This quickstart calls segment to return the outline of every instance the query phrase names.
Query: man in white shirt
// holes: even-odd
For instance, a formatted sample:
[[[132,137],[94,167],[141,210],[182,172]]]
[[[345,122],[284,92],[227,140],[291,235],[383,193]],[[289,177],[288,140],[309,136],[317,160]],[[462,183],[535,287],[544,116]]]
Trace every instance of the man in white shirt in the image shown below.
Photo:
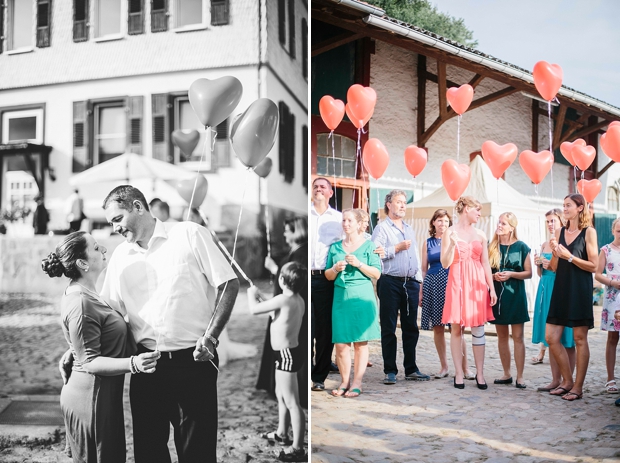
[[[311,208],[310,219],[311,254],[311,317],[312,337],[315,349],[315,361],[311,371],[312,391],[321,391],[325,389],[324,384],[331,367],[331,358],[333,349],[332,336],[332,310],[334,283],[326,279],[324,275],[328,252],[331,245],[342,238],[342,214],[329,205],[329,200],[333,194],[332,184],[326,178],[318,177],[312,183],[312,194],[313,204]]]
[[[135,188],[126,185],[115,188],[105,199],[103,205],[107,221],[127,240],[116,248],[110,260],[101,295],[114,308],[128,315],[130,328],[141,352],[158,350],[162,353],[156,372],[151,375],[132,375],[130,397],[133,421],[135,463],[170,463],[167,445],[171,422],[175,430],[175,441],[180,461],[195,462],[216,462],[218,410],[217,397],[217,352],[218,338],[231,314],[239,287],[235,274],[206,229],[192,222],[164,223],[153,217],[142,193]]]

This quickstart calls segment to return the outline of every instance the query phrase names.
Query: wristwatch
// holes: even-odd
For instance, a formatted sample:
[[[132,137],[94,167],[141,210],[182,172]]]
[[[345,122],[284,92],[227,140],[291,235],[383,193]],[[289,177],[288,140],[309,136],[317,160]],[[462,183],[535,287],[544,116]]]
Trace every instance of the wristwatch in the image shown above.
[[[572,263],[574,258],[574,256],[572,255],[568,258],[567,262],[568,260],[568,263]]]
[[[205,334],[205,337],[209,340],[211,341],[215,348],[218,348],[219,344],[219,340],[208,334]]]

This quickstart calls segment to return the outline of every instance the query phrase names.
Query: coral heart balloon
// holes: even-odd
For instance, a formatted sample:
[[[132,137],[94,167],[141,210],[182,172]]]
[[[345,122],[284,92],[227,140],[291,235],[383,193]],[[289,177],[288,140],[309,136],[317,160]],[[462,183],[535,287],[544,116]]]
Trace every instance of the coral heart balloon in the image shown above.
[[[538,153],[528,150],[524,150],[519,157],[519,162],[522,168],[534,184],[539,184],[550,171],[554,161],[553,155],[550,151],[545,150]]]
[[[198,173],[194,178],[178,181],[175,186],[178,193],[188,204],[190,208],[197,208],[202,204],[207,194],[208,187],[208,183],[205,177]],[[193,198],[191,197],[193,192]]]
[[[473,99],[474,91],[472,86],[468,84],[465,84],[457,88],[457,87],[449,88],[446,93],[447,99],[450,105],[454,110],[457,114],[462,115],[469,107]]]
[[[591,165],[595,158],[596,154],[596,149],[592,146],[587,145],[587,146],[574,145],[571,150],[571,154],[575,164],[580,170],[585,171]]]
[[[588,180],[582,179],[578,181],[577,186],[578,191],[582,194],[588,203],[593,202],[596,197],[600,192],[602,188],[602,184],[598,179]]]
[[[349,119],[353,124],[356,128],[361,129],[366,125],[369,120],[371,116],[371,115],[364,119],[357,119],[352,113],[348,104],[346,104],[345,108],[346,114]]]
[[[254,171],[258,176],[262,178],[266,178],[270,173],[272,168],[273,163],[271,159],[272,158],[267,157],[262,161],[255,167]]]
[[[463,194],[469,183],[471,176],[471,171],[468,165],[464,164],[458,164],[454,159],[449,159],[443,162],[441,169],[442,182],[450,198],[455,201]]]
[[[560,146],[560,150],[562,154],[565,158],[571,165],[575,166],[575,162],[572,155],[572,150],[574,146],[579,146],[586,147],[586,141],[580,138],[572,142],[563,142]]]
[[[347,90],[347,102],[351,115],[356,119],[361,121],[365,119],[366,123],[371,117],[374,111],[377,97],[376,92],[370,87],[364,87],[358,84],[354,84]]]
[[[335,99],[328,95],[324,95],[319,102],[319,109],[321,117],[326,126],[331,130],[335,130],[343,119],[345,112],[345,104],[341,100]]]
[[[279,113],[277,105],[269,99],[265,98],[260,98],[255,101],[233,122],[230,137],[235,152],[240,161],[247,167],[251,168],[256,166],[266,157],[273,146],[274,145],[279,123]],[[287,156],[294,156],[294,152],[289,152]]]
[[[231,76],[226,76],[213,80],[203,78],[195,80],[191,85],[189,89],[189,101],[197,117],[204,126],[215,127],[226,119],[231,114],[238,104],[241,98],[243,91],[242,83],[236,78]]]
[[[606,133],[601,136],[600,141],[601,146],[606,155],[610,158],[616,162],[620,162],[620,125],[611,126],[611,124]]]
[[[501,146],[492,141],[487,141],[483,143],[481,150],[483,158],[489,167],[493,175],[496,179],[500,178],[508,168],[516,159],[518,154],[518,150],[516,144],[510,143]]]
[[[620,126],[620,121],[614,121],[610,123],[608,127],[609,128],[616,126]]]
[[[387,150],[381,141],[376,138],[370,138],[365,144],[363,150],[363,162],[366,169],[373,178],[378,179],[384,174],[389,162],[389,156]]]
[[[545,61],[540,61],[535,64],[533,71],[534,84],[539,93],[545,100],[550,101],[555,97],[562,84],[563,76],[562,68],[556,64],[551,64]]]
[[[200,133],[195,129],[187,133],[186,133],[179,129],[172,132],[172,140],[175,145],[178,146],[183,155],[184,155],[188,158],[190,158],[200,139]]]
[[[425,167],[427,163],[427,153],[425,149],[412,145],[411,145],[406,148],[404,155],[405,163],[406,168],[409,172],[414,178],[422,172]]]

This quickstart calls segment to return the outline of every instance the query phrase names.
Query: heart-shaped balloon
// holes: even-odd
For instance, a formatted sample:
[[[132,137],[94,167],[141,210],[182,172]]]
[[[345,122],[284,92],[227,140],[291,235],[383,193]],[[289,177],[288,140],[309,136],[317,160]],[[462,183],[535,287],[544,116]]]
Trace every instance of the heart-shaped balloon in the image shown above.
[[[413,145],[409,145],[405,150],[404,156],[405,162],[406,167],[409,172],[414,178],[422,172],[426,165],[428,156],[426,150]]]
[[[197,79],[191,85],[189,89],[189,101],[197,117],[204,126],[215,127],[226,119],[231,114],[238,104],[241,98],[243,91],[242,83],[236,78],[231,76],[226,76],[217,79],[211,80],[204,78]]]
[[[493,175],[496,179],[500,178],[508,168],[516,159],[518,154],[518,150],[516,145],[512,143],[505,144],[501,146],[492,141],[487,141],[483,143],[481,150],[483,158],[490,169]]]
[[[361,129],[367,124],[371,116],[369,116],[365,119],[357,119],[352,113],[348,104],[346,104],[345,107],[345,111],[347,116],[351,122],[356,128]]]
[[[172,140],[173,142],[187,158],[190,158],[200,139],[200,135],[198,131],[194,129],[187,133],[186,133],[179,129],[172,132]]]
[[[535,86],[539,93],[545,100],[550,101],[554,98],[562,85],[563,75],[562,68],[556,64],[551,64],[545,61],[540,61],[535,64],[533,71],[533,77]]]
[[[347,105],[349,106],[349,110],[354,119],[367,122],[373,114],[377,98],[376,92],[370,87],[365,87],[358,84],[354,84],[347,90]]]
[[[547,150],[542,151],[538,153],[528,150],[524,150],[519,157],[519,162],[523,170],[534,184],[539,184],[549,172],[551,170],[554,160],[553,154]]]
[[[602,185],[600,181],[596,179],[588,180],[582,179],[577,182],[577,190],[584,196],[585,200],[589,203],[593,202],[596,197],[600,192],[602,188]]]
[[[455,201],[463,194],[469,183],[471,176],[471,171],[468,165],[464,164],[458,164],[454,159],[449,159],[444,161],[441,167],[441,172],[442,182],[450,198]]]
[[[267,157],[262,161],[255,167],[254,171],[258,176],[262,178],[266,178],[270,173],[272,168],[273,163],[271,158]]]
[[[256,166],[267,156],[274,144],[278,129],[279,119],[279,114],[277,105],[269,99],[265,98],[260,98],[253,102],[233,123],[230,136],[235,153],[241,162],[247,167],[251,168]],[[292,151],[288,156],[295,156]]]
[[[449,103],[452,108],[457,114],[462,115],[469,107],[473,99],[474,91],[473,87],[469,84],[465,84],[459,87],[452,87],[448,89],[446,93],[447,99]]]
[[[384,174],[389,163],[389,156],[387,150],[381,141],[376,138],[370,138],[365,144],[363,148],[363,162],[366,169],[373,178],[378,179]]]
[[[606,133],[601,136],[600,141],[601,146],[606,155],[610,158],[616,162],[620,162],[620,125],[616,125],[612,126],[610,125]]]
[[[319,102],[319,109],[321,117],[326,126],[331,130],[335,130],[343,119],[345,112],[345,104],[341,100],[335,99],[328,95],[324,95]]]
[[[609,124],[608,128],[610,128],[616,126],[620,126],[620,121],[613,121]]]
[[[572,142],[563,142],[560,146],[560,150],[562,154],[565,158],[571,165],[575,166],[575,162],[572,155],[572,150],[574,146],[579,146],[586,147],[586,141],[580,138]]]
[[[591,165],[595,158],[596,154],[596,149],[592,146],[588,146],[574,145],[571,150],[572,157],[575,164],[580,170],[585,171]]]
[[[204,175],[198,174],[193,178],[178,181],[175,186],[178,193],[188,204],[190,208],[197,208],[203,203],[207,193],[208,187],[208,183]],[[191,197],[193,192],[193,198]]]

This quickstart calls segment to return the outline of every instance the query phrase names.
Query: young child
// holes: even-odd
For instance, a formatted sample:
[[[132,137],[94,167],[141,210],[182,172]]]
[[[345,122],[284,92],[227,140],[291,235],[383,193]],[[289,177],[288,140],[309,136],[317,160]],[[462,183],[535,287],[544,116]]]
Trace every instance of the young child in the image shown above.
[[[307,282],[307,270],[298,262],[289,262],[282,267],[278,283],[284,292],[265,302],[257,302],[258,289],[253,285],[247,290],[250,311],[254,314],[270,313],[273,320],[270,327],[270,337],[276,369],[276,392],[279,410],[278,430],[264,436],[285,446],[291,443],[288,437],[289,424],[292,424],[293,436],[292,446],[283,449],[278,456],[279,460],[292,462],[307,461],[307,455],[303,447],[304,437],[305,415],[299,403],[297,373],[305,364],[307,354],[305,346],[299,346],[298,335],[305,309],[304,302],[299,292]]]

